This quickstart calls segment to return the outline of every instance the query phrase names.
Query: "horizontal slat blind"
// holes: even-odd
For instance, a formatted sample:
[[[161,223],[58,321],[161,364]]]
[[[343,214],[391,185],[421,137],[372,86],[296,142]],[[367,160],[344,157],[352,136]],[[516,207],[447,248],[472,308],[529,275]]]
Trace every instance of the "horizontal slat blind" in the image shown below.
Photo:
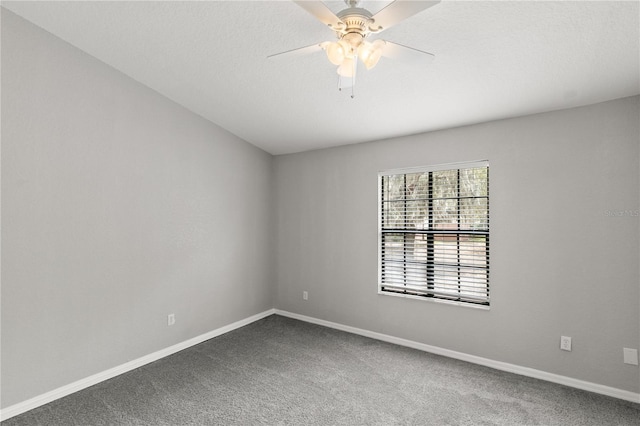
[[[381,173],[380,178],[380,291],[446,299],[485,305],[489,305],[489,170],[487,161],[470,164]]]

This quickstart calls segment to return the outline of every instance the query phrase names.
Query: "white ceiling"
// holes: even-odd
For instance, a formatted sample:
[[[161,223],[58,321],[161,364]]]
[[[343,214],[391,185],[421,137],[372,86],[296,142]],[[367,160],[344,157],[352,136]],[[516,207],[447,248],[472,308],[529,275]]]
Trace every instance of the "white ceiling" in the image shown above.
[[[336,89],[337,73],[322,51],[308,56],[267,58],[268,55],[335,38],[331,31],[291,1],[254,1],[68,2],[2,1],[3,6],[249,142],[275,155],[399,136],[599,102],[640,93],[640,10],[638,1],[612,2],[445,1],[381,33],[380,38],[435,53],[437,59],[423,69],[383,58],[374,70],[359,68],[355,99]],[[363,1],[362,6],[376,12],[388,2]],[[331,1],[328,7],[337,12],[344,3]]]

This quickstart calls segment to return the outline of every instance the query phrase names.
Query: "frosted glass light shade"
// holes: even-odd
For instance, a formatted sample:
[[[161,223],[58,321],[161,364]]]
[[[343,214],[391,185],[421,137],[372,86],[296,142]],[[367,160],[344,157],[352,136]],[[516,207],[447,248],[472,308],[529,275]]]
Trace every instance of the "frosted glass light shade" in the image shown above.
[[[340,76],[345,77],[352,77],[354,73],[354,59],[352,58],[345,58],[341,65],[338,67],[337,72]]]
[[[359,51],[359,56],[362,61],[367,69],[371,69],[377,64],[381,57],[383,52],[384,46],[387,44],[382,40],[377,40],[372,43],[364,42]]]
[[[346,53],[343,45],[338,42],[330,42],[326,49],[327,56],[330,62],[335,65],[339,65],[343,63]]]
[[[373,49],[373,47],[372,43],[364,41],[358,48],[358,54],[359,58],[363,61],[363,63],[367,61],[367,60],[371,54]]]

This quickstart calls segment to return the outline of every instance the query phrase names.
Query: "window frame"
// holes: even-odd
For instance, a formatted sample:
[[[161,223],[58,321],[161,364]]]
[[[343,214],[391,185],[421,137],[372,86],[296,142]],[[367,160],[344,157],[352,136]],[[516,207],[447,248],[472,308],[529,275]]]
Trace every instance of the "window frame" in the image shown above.
[[[479,309],[489,310],[491,305],[490,294],[490,251],[489,247],[490,233],[490,193],[489,160],[477,160],[473,161],[394,169],[385,170],[378,172],[378,215],[377,219],[378,237],[378,294],[448,304]],[[486,303],[452,299],[432,294],[415,294],[383,290],[384,285],[383,280],[383,182],[384,176],[403,175],[451,170],[458,170],[458,177],[460,169],[478,168],[487,167],[487,218],[486,241],[486,282],[487,296]],[[433,219],[433,212],[430,207],[428,218],[430,224]],[[459,250],[459,234],[465,234],[464,230],[456,229],[462,231],[454,234],[458,235],[457,244]],[[425,267],[427,271],[435,267],[426,263]],[[458,215],[461,209],[458,205],[457,209]],[[432,206],[432,200],[428,204]]]

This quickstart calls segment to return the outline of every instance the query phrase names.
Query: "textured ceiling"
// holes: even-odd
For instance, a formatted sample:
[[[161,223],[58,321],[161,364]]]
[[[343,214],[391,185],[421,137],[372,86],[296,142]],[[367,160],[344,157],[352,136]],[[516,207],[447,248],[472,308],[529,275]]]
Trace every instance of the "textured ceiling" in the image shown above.
[[[3,6],[253,144],[275,155],[405,135],[598,102],[640,93],[640,2],[605,2],[445,1],[385,31],[378,37],[434,53],[437,59],[425,67],[417,67],[383,58],[374,70],[359,69],[354,99],[337,90],[335,68],[321,51],[307,56],[266,58],[268,55],[333,39],[332,32],[291,1],[67,2],[2,2]],[[389,2],[364,1],[361,5],[375,12]],[[326,2],[333,11],[342,9],[343,2]]]

